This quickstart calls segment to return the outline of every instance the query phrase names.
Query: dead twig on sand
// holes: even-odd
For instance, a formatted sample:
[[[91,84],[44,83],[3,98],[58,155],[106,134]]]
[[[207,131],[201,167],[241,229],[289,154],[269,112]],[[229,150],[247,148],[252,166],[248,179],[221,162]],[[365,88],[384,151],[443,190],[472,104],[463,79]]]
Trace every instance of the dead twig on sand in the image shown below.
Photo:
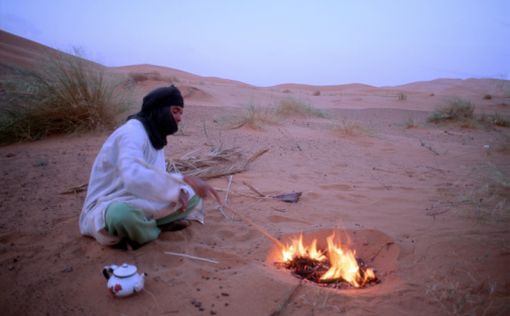
[[[298,291],[301,287],[303,283],[303,282],[301,279],[299,282],[290,292],[277,310],[272,313],[271,312],[271,316],[280,316],[288,305],[292,300]]]
[[[211,259],[199,257],[181,253],[178,253],[166,251],[164,253],[168,255],[178,256],[196,260],[203,261],[211,263],[217,264],[220,262],[218,261]]]
[[[260,200],[272,198],[270,196],[266,196],[262,197],[250,194],[240,193],[242,192],[237,192],[233,190],[231,190],[230,193],[230,195],[236,195],[254,199],[260,199]],[[228,191],[226,189],[218,188],[215,187],[214,189],[218,192],[224,192]]]
[[[224,205],[227,205],[228,199],[228,198],[230,191],[231,186],[233,177],[234,176],[230,175],[229,178],[228,184],[225,196],[224,201],[222,205],[219,206],[219,209],[222,214],[225,217],[223,218],[228,218],[225,213],[224,211],[224,207],[222,206]]]
[[[59,193],[60,194],[74,194],[79,193],[85,191],[86,191],[88,184],[89,183],[85,183],[78,186],[72,187],[66,190]]]
[[[420,144],[423,148],[424,147],[429,150],[437,156],[441,155],[429,145],[425,144],[420,138]]]
[[[394,243],[392,242],[387,242],[387,243],[380,247],[380,249],[370,258],[369,262],[374,262],[375,258],[380,254],[382,250],[386,248],[387,251]]]
[[[227,205],[228,199],[228,197],[230,190],[233,178],[233,177],[234,176],[230,175],[228,180],[228,184],[227,189],[224,200],[224,205]]]

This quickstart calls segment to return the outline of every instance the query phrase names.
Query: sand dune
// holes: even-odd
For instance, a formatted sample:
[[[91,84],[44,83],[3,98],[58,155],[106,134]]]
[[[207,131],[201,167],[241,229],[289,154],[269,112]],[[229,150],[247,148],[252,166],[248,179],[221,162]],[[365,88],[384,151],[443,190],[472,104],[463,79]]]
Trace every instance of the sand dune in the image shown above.
[[[54,137],[40,141],[0,147],[2,183],[0,205],[0,307],[5,315],[337,315],[504,315],[510,313],[510,237],[509,220],[510,130],[504,127],[464,128],[454,124],[438,125],[427,123],[427,117],[444,98],[457,97],[473,101],[478,112],[495,112],[509,116],[508,81],[490,80],[441,80],[380,88],[360,84],[322,87],[291,84],[262,88],[223,79],[202,77],[178,70],[147,65],[107,69],[113,73],[122,74],[159,72],[163,80],[149,80],[133,84],[134,97],[139,99],[153,88],[174,82],[186,95],[183,133],[170,137],[166,155],[170,160],[197,148],[205,149],[212,145],[238,148],[247,155],[265,147],[270,150],[252,163],[247,171],[234,175],[227,205],[284,243],[292,236],[303,232],[307,238],[326,236],[335,230],[378,274],[382,283],[363,289],[332,289],[301,280],[273,264],[278,257],[275,244],[231,211],[226,219],[211,200],[206,205],[206,225],[195,224],[182,231],[162,234],[158,240],[135,251],[123,251],[101,246],[93,240],[79,235],[78,219],[85,193],[59,194],[64,191],[87,182],[92,162],[108,132]],[[303,101],[326,113],[325,117],[284,117],[259,129],[244,127],[229,129],[222,122],[233,114],[243,115],[247,104],[270,107],[287,98]],[[101,271],[105,264],[135,263],[140,271],[148,273],[145,291],[125,299],[114,298],[107,290]],[[37,63],[45,48],[1,32],[0,55],[3,63]],[[298,203],[290,204],[273,199],[257,197],[244,183],[248,183],[266,196],[293,191],[304,192]],[[165,250],[217,260],[218,264],[167,255]],[[228,182],[225,177],[211,180],[211,184],[224,195]],[[406,93],[406,98],[400,101],[397,93]]]

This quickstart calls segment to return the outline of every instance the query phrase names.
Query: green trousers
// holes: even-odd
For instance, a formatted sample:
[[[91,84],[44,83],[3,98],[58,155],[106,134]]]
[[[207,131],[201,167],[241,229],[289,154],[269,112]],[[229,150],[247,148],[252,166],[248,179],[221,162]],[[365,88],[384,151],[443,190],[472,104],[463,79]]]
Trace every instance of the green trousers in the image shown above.
[[[170,223],[174,221],[182,219],[188,216],[201,199],[196,195],[195,195],[188,202],[188,206],[185,212],[181,212],[177,211],[163,218],[157,220],[145,218],[143,211],[128,204],[123,202],[114,202],[109,205],[106,211],[105,217],[106,229],[109,234],[134,241],[139,244],[143,244],[153,240],[157,239],[161,232],[158,226]]]

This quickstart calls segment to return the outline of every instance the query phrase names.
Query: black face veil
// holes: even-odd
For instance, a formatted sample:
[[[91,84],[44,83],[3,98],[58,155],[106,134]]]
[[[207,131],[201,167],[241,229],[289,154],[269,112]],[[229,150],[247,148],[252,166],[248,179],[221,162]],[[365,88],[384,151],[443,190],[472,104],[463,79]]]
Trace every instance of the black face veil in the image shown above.
[[[128,117],[128,119],[137,119],[142,123],[154,148],[158,150],[162,149],[167,144],[166,137],[177,132],[178,128],[177,124],[173,116],[170,112],[170,106],[184,106],[183,98],[180,92],[175,86],[171,85],[170,87],[163,87],[152,91],[144,97],[141,111]]]

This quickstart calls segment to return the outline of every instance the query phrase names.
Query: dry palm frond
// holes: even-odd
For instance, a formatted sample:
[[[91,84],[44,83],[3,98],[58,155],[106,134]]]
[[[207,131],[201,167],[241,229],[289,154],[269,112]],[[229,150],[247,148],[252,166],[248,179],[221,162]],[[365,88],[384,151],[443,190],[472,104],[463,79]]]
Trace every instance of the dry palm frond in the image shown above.
[[[245,157],[240,151],[235,148],[223,149],[215,147],[204,153],[203,150],[198,149],[185,154],[181,157],[167,162],[167,171],[172,172],[180,172],[189,176],[197,176],[203,178],[213,178],[238,173],[246,170],[249,164],[269,150],[269,149],[260,150],[248,158]]]

